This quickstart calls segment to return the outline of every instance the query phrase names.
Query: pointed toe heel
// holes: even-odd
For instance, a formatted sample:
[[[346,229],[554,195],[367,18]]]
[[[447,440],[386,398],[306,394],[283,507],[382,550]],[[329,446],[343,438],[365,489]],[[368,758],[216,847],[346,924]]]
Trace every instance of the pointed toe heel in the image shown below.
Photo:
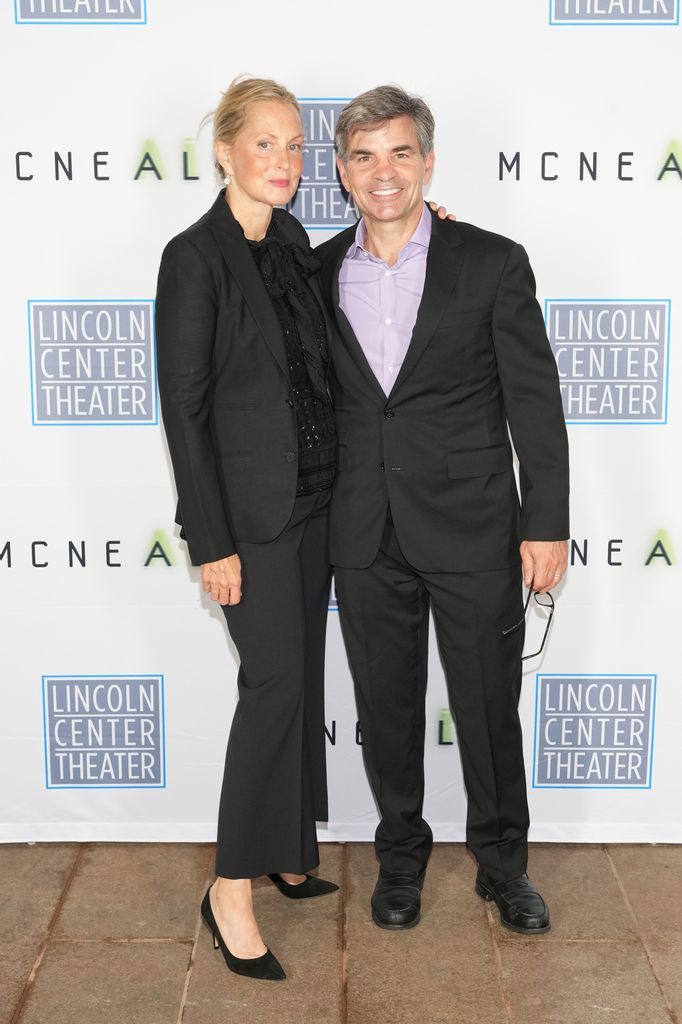
[[[335,883],[307,874],[304,882],[297,884],[288,883],[278,874],[268,874],[269,878],[284,896],[291,899],[302,899],[325,895],[338,891],[339,886]]]
[[[210,886],[203,899],[201,906],[202,917],[212,934],[214,949],[221,951],[228,967],[235,974],[254,979],[276,981],[285,980],[286,974],[280,963],[268,947],[262,957],[254,958],[239,958],[232,954],[223,939],[214,917],[210,901]]]

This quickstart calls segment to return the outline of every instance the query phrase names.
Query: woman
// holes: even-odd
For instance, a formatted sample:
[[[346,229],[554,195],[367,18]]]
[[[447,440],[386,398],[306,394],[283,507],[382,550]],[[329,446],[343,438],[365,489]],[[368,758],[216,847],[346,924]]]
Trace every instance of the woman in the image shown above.
[[[318,267],[303,227],[280,207],[293,197],[302,171],[303,136],[298,102],[288,90],[270,80],[248,79],[231,84],[214,115],[214,150],[226,184],[211,209],[196,223],[175,237],[162,253],[156,312],[159,382],[164,422],[178,493],[178,515],[193,563],[201,566],[202,588],[221,604],[241,661],[238,679],[239,699],[228,743],[218,822],[216,880],[203,898],[202,913],[232,972],[252,977],[283,980],[285,971],[262,940],[253,911],[251,879],[266,873],[286,896],[300,898],[330,893],[339,887],[307,874],[319,863],[315,823],[327,817],[323,704],[323,663],[330,576],[327,554],[327,510],[335,469],[336,445],[333,418],[327,390],[328,330],[313,274]]]

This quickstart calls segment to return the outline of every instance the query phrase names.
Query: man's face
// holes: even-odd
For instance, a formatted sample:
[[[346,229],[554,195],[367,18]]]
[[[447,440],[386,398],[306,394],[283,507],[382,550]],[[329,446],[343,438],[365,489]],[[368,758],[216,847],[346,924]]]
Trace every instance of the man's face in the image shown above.
[[[423,187],[430,179],[434,162],[433,150],[423,159],[412,117],[401,116],[373,128],[355,130],[348,139],[346,163],[337,160],[342,184],[351,194],[357,208],[367,221],[383,223],[414,220],[423,202]]]

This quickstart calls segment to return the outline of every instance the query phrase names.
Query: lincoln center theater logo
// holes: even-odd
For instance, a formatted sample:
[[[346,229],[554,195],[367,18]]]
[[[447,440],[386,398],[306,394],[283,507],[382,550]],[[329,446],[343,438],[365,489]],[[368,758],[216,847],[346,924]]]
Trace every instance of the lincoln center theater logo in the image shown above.
[[[146,0],[15,0],[15,19],[17,24],[49,24],[58,23],[97,24],[102,23],[130,25],[146,24]]]
[[[557,25],[628,24],[635,25],[675,25],[679,23],[679,0],[550,0],[550,24]]]
[[[533,785],[537,787],[636,788],[650,788],[654,725],[656,676],[537,675]]]
[[[163,676],[44,676],[43,683],[46,777],[47,788],[101,787],[161,788],[165,787],[165,761],[163,687]]]
[[[347,99],[299,99],[301,110],[305,140],[303,170],[299,187],[289,209],[307,229],[333,230],[344,228],[354,223],[359,215],[349,196],[343,191],[338,178],[334,142],[337,118],[348,101]]]
[[[545,311],[548,333],[558,368],[566,422],[661,424],[667,422],[667,378],[670,319],[670,300],[566,300],[546,300]]]
[[[149,301],[29,301],[33,424],[153,424],[157,422],[157,409],[153,323],[153,302]]]

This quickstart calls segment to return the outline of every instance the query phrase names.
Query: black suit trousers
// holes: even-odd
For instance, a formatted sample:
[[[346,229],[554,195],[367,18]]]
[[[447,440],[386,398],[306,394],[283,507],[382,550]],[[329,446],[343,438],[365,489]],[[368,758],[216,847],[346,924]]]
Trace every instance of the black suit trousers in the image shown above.
[[[376,834],[376,850],[382,869],[389,871],[421,871],[426,865],[432,846],[432,831],[423,817],[425,712],[429,608],[432,613],[457,733],[468,800],[466,843],[493,882],[517,876],[526,870],[529,819],[518,704],[520,693],[523,628],[504,638],[501,632],[523,618],[520,564],[504,570],[472,573],[422,572],[411,566],[403,555],[389,512],[379,551],[372,565],[365,569],[335,568],[341,622],[355,684],[365,764],[381,817]]]
[[[239,552],[242,564],[242,603],[223,608],[231,636],[239,652],[238,701],[228,742],[219,812],[216,875],[230,878],[254,877],[275,872],[305,873],[319,863],[315,822],[327,818],[323,702],[325,636],[331,573],[328,558],[328,518],[329,490],[296,498],[291,519],[283,532],[269,543],[240,543]]]

